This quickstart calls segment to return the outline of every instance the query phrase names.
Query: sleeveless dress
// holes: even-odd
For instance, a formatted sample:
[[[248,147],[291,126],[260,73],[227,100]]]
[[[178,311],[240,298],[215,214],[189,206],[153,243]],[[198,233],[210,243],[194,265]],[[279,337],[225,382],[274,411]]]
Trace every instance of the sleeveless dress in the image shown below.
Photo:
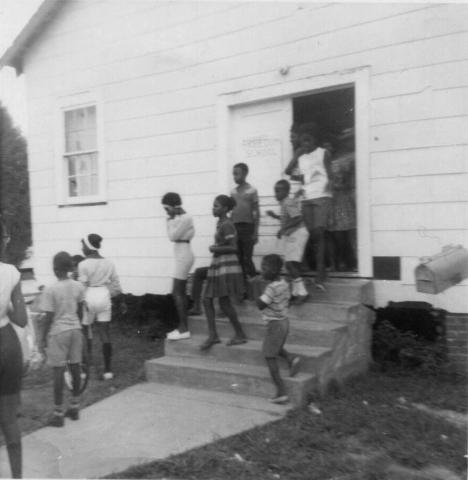
[[[167,220],[167,229],[169,240],[174,243],[174,269],[173,278],[183,280],[187,280],[189,272],[194,262],[194,255],[190,245],[190,242],[194,236],[195,231],[192,217],[185,213]]]
[[[221,254],[214,254],[207,275],[207,282],[205,292],[205,297],[212,298],[217,298],[227,296],[241,296],[244,292],[244,283],[243,276],[237,253],[225,253]],[[218,221],[215,237],[215,245],[219,246],[228,245],[233,238],[237,241],[237,235],[235,227],[231,220]]]
[[[17,269],[11,265],[0,262],[0,396],[19,394],[21,388],[23,369],[23,356],[20,341],[8,317],[8,311],[11,299],[11,293],[20,280],[20,275]]]

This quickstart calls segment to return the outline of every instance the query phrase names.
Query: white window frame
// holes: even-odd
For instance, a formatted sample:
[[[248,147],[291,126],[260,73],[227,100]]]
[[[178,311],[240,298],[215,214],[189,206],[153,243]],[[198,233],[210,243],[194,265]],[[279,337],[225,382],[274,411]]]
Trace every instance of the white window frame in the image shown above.
[[[57,104],[57,118],[55,131],[57,132],[55,153],[56,165],[56,194],[58,206],[74,206],[106,203],[107,199],[107,183],[105,153],[103,138],[103,104],[98,95],[87,92],[61,98]],[[68,175],[66,157],[74,152],[66,152],[65,135],[65,112],[84,108],[94,106],[96,110],[96,138],[97,162],[98,184],[98,194],[94,195],[80,196],[70,196],[68,189]],[[76,153],[86,153],[85,151],[75,152]]]

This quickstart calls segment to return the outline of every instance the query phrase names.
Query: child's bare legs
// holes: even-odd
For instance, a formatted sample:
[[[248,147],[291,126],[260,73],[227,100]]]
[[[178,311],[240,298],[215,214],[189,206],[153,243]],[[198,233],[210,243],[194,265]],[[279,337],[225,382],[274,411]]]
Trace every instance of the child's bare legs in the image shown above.
[[[285,386],[280,374],[278,362],[276,357],[272,357],[270,358],[266,358],[266,362],[273,382],[277,390],[276,398],[280,398],[285,397],[283,401],[287,401],[287,394]]]
[[[0,426],[5,438],[10,465],[12,478],[22,478],[22,451],[21,436],[17,418],[17,409],[19,402],[19,394],[13,394],[9,395],[0,395]]]
[[[181,334],[188,331],[187,316],[187,307],[186,288],[187,280],[177,279],[173,278],[173,288],[172,293],[174,300],[179,320],[178,330]]]
[[[97,328],[98,332],[102,345],[102,349],[104,364],[104,375],[109,374],[110,380],[112,373],[111,365],[112,357],[112,346],[110,336],[110,322],[103,322],[97,321]]]
[[[193,282],[191,292],[191,298],[193,302],[193,306],[189,312],[189,315],[201,315],[201,298],[204,280],[207,278],[208,267],[202,267],[196,269],[194,273]]]
[[[291,277],[292,281],[292,295],[299,298],[301,300],[305,299],[308,295],[307,291],[304,285],[303,280],[300,275],[300,266],[299,262],[293,261],[286,261],[285,265],[287,270]]]
[[[203,301],[204,305],[205,313],[207,319],[208,329],[208,337],[205,341],[200,347],[201,350],[207,350],[217,343],[220,343],[216,328],[215,313],[213,299],[205,297]]]
[[[246,336],[238,319],[237,313],[233,306],[229,297],[225,296],[226,297],[220,297],[219,300],[220,308],[229,319],[235,331],[235,336],[226,344],[233,345],[243,343],[246,341]]]
[[[82,327],[83,337],[83,341],[84,341],[86,346],[85,353],[87,362],[90,367],[92,363],[92,326],[90,325],[84,325]]]

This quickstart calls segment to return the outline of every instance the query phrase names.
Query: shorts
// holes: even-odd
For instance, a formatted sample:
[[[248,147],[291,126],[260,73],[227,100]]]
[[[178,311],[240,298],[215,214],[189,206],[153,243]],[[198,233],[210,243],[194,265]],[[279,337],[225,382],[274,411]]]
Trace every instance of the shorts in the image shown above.
[[[290,234],[283,237],[283,244],[284,258],[286,262],[301,262],[303,257],[304,252],[309,236],[308,230],[304,226],[299,228]]]
[[[308,231],[310,232],[315,229],[320,228],[327,228],[331,201],[331,197],[321,197],[314,199],[302,201],[301,208],[304,222]]]
[[[72,329],[57,334],[48,336],[47,357],[47,362],[50,367],[64,367],[68,361],[73,364],[81,363],[82,359],[83,337],[81,329]]]
[[[19,339],[14,329],[10,323],[5,326],[0,328],[0,396],[15,395],[19,395],[21,388],[23,372],[23,355]]]
[[[282,320],[270,320],[267,325],[266,329],[266,333],[263,342],[262,348],[262,352],[265,358],[276,358],[279,354],[283,347],[286,341],[288,335],[289,329],[289,319],[284,319]]]
[[[110,322],[112,310],[110,294],[109,289],[105,286],[100,286],[98,287],[90,287],[86,290],[85,299],[86,304],[83,317],[83,325],[91,325],[95,320],[99,322]]]
[[[174,258],[175,262],[173,278],[181,280],[187,280],[189,272],[192,267],[194,263],[194,256],[189,243],[181,242],[179,243],[174,243]]]

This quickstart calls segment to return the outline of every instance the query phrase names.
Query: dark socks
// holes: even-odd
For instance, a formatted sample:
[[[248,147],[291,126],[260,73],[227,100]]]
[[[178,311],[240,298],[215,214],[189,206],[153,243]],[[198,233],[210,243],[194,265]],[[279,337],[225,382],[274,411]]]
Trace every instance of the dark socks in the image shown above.
[[[103,343],[102,348],[103,355],[104,361],[104,371],[107,372],[112,372],[111,368],[112,348],[112,344],[110,343]]]

